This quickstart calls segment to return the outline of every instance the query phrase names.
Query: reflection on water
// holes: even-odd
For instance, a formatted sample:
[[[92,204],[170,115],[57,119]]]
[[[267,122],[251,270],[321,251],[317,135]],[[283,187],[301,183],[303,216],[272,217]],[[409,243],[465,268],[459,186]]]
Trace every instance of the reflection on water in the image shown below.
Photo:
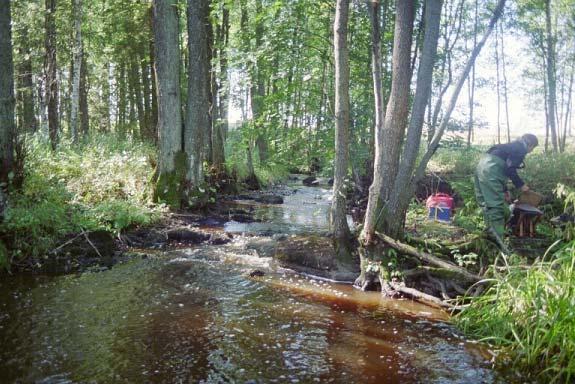
[[[3,382],[87,382],[203,382],[207,383],[246,382],[335,382],[339,383],[424,382],[497,382],[497,376],[490,369],[480,348],[459,338],[445,322],[446,314],[410,301],[384,300],[376,293],[360,293],[350,286],[325,282],[288,273],[271,273],[256,280],[247,277],[248,267],[220,261],[218,257],[233,248],[224,246],[219,249],[201,248],[193,252],[182,251],[164,258],[136,260],[104,272],[54,278],[20,277],[1,282],[0,291],[2,297],[0,327],[0,376]]]
[[[291,234],[306,234],[327,232],[329,228],[329,212],[331,205],[331,190],[316,187],[298,186],[294,194],[284,196],[284,203],[280,205],[262,205],[250,200],[238,201],[234,203],[237,207],[254,208],[254,218],[258,221],[251,223],[242,223],[231,221],[225,224],[224,229],[228,232],[246,232],[258,234],[286,233]],[[348,215],[348,223],[350,227],[354,226],[352,218]]]
[[[231,244],[182,250],[148,258],[135,258],[108,271],[60,277],[16,276],[0,281],[0,382],[69,383],[73,382],[122,383],[476,383],[505,382],[490,366],[486,349],[461,339],[446,322],[446,313],[409,301],[382,299],[379,294],[355,291],[350,285],[336,284],[296,275],[280,268],[269,258],[258,257],[249,246],[248,237],[236,236]],[[315,233],[327,230],[328,190],[303,187],[295,195],[287,196],[282,206],[256,207],[256,216],[272,222],[246,224],[228,223],[225,230],[241,232]],[[254,279],[247,275],[254,268],[266,270],[266,276]]]

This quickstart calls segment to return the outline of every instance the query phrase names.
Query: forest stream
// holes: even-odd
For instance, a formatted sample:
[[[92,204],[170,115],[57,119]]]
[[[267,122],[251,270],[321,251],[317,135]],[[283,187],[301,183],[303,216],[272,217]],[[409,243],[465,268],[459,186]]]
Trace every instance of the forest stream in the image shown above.
[[[283,268],[271,257],[262,256],[253,245],[262,239],[319,234],[326,233],[331,190],[326,188],[294,186],[282,205],[266,205],[248,201],[236,201],[232,204],[252,207],[258,222],[248,223],[229,222],[205,229],[233,233],[233,241],[223,245],[203,245],[171,251],[147,252],[109,269],[62,276],[11,276],[0,282],[0,383],[47,383],[95,382],[100,383],[384,383],[500,383],[509,381],[502,373],[492,369],[492,355],[487,347],[465,340],[449,323],[448,313],[408,300],[386,299],[376,292],[361,292],[348,283],[323,280]],[[249,277],[254,269],[264,272],[264,276]]]

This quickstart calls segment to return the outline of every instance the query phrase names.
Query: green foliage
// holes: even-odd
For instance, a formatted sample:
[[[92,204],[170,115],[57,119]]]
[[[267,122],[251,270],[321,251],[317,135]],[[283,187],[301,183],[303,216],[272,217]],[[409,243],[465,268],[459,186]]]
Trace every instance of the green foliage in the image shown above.
[[[499,348],[503,355],[507,355],[516,368],[533,373],[540,379],[555,382],[571,382],[575,377],[575,301],[575,242],[572,241],[555,253],[552,261],[540,262],[530,267],[520,266],[510,266],[505,274],[494,273],[491,285],[485,294],[472,300],[470,306],[455,317],[456,324],[469,335],[482,341],[491,343]]]
[[[152,168],[147,159],[153,155],[153,149],[148,145],[136,142],[121,141],[111,136],[99,136],[79,147],[75,147],[63,142],[58,151],[52,152],[47,144],[36,138],[28,139],[28,156],[26,166],[26,177],[21,190],[13,193],[0,230],[4,234],[11,253],[10,258],[17,262],[28,257],[38,257],[50,251],[62,237],[70,233],[102,229],[118,232],[133,224],[146,224],[158,217],[164,208],[151,204],[148,182]]]

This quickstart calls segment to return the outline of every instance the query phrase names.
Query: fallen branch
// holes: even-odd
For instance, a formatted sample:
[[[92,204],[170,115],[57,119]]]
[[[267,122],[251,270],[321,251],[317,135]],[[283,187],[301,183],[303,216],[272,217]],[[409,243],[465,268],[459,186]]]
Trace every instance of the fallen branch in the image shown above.
[[[83,229],[81,234],[83,234],[86,240],[95,251],[101,259],[102,258],[103,258],[99,251],[92,242],[89,238],[87,233],[86,233]]]
[[[433,304],[442,308],[453,310],[460,310],[465,307],[453,305],[438,298],[434,296],[427,294],[416,289],[407,287],[400,283],[388,283],[395,291],[405,295],[415,300],[428,304]]]
[[[455,272],[467,281],[470,282],[476,282],[482,279],[480,277],[467,271],[467,270],[447,261],[441,259],[431,254],[419,250],[409,245],[400,242],[382,233],[377,232],[374,234],[388,245],[400,252],[413,256],[429,264]]]

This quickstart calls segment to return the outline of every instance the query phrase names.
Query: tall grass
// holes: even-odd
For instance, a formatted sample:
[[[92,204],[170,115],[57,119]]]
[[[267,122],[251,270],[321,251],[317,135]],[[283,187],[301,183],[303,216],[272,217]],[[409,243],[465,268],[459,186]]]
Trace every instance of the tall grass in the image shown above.
[[[531,376],[554,383],[574,382],[575,378],[575,241],[572,241],[555,253],[552,261],[542,261],[530,266],[509,266],[505,274],[495,273],[491,285],[485,294],[480,297],[472,299],[470,306],[455,317],[456,324],[467,334],[474,338],[491,344],[499,348],[503,356],[507,356],[515,368]]]
[[[164,208],[152,203],[149,183],[153,170],[150,160],[156,155],[152,146],[133,140],[121,140],[114,135],[94,136],[87,142],[77,146],[63,140],[56,151],[52,151],[46,141],[33,137],[27,140],[26,148],[25,177],[21,190],[13,192],[3,221],[0,225],[0,237],[7,247],[9,261],[16,262],[44,255],[66,234],[88,230],[103,230],[119,231],[133,224],[149,223],[158,217]]]

